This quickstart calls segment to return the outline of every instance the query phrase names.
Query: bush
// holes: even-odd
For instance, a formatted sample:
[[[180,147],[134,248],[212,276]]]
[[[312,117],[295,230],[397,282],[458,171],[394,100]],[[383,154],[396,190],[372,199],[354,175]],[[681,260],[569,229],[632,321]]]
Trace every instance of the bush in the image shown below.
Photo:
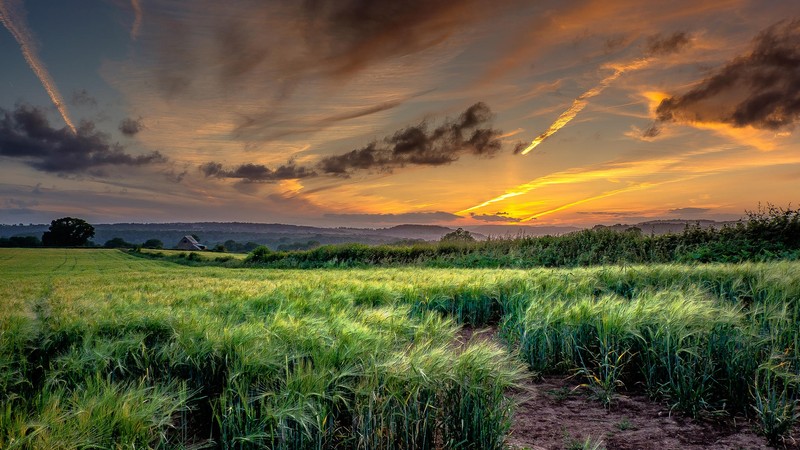
[[[246,263],[265,263],[270,261],[272,259],[270,257],[273,253],[268,247],[264,246],[259,246],[251,252],[245,260]]]
[[[127,242],[123,239],[118,237],[112,239],[107,241],[102,247],[109,248],[133,248],[137,247],[134,244]]]
[[[163,249],[164,245],[162,241],[158,239],[149,239],[142,244],[141,247],[149,249]]]

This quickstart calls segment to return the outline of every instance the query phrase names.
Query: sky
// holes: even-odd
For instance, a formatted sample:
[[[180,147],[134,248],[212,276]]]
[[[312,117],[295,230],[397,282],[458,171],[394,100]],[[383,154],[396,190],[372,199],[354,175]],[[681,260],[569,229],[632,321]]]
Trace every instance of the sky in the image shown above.
[[[800,195],[800,51],[800,6],[793,0],[410,0],[399,2],[359,0],[77,0],[0,0],[0,223],[46,223],[61,216],[81,217],[93,223],[202,221],[284,223],[324,226],[384,227],[404,223],[447,225],[562,225],[585,226],[667,219],[734,220],[766,203],[797,208]]]

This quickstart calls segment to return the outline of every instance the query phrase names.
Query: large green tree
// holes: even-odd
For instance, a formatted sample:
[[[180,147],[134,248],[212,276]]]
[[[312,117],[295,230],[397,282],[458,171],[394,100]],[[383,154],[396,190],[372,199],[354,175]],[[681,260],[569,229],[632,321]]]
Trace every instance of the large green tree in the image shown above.
[[[94,236],[95,231],[93,226],[88,223],[84,220],[77,218],[65,217],[52,221],[48,231],[43,234],[42,239],[42,244],[46,246],[84,246],[90,238]]]
[[[446,234],[439,240],[442,242],[474,242],[475,238],[471,234],[470,232],[463,229],[463,228],[459,228],[452,232]]]

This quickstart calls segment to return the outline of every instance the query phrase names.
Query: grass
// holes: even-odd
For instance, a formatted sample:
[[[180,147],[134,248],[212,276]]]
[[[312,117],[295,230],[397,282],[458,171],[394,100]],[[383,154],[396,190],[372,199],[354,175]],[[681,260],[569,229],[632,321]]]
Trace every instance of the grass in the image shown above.
[[[753,417],[771,443],[785,438],[795,421],[800,361],[800,262],[693,265],[659,265],[536,270],[411,268],[284,270],[177,265],[164,260],[136,258],[116,250],[2,249],[0,257],[0,448],[143,448],[176,448],[203,445],[213,448],[502,449],[514,406],[504,393],[523,376],[522,362],[536,373],[577,374],[610,407],[618,390],[639,387],[690,415],[743,414]],[[496,323],[508,348],[477,340],[461,350],[455,336],[461,323],[479,326]]]
[[[631,421],[627,418],[623,418],[621,421],[616,424],[616,428],[621,431],[634,430],[635,430],[635,427]]]
[[[137,251],[144,255],[172,259],[182,259],[192,261],[207,261],[214,262],[243,261],[248,255],[244,253],[219,252],[203,251],[193,251],[166,249],[148,249],[142,248]]]
[[[584,439],[579,439],[572,437],[568,432],[565,436],[565,444],[564,446],[566,450],[606,450],[605,444],[603,440],[599,438],[595,439],[589,436]]]
[[[495,344],[481,342],[458,351],[454,343],[458,324],[434,311],[412,310],[410,298],[416,291],[407,274],[395,271],[365,274],[342,272],[274,272],[188,267],[130,257],[122,252],[99,250],[5,250],[0,253],[0,297],[4,305],[0,317],[0,388],[4,407],[0,416],[0,448],[106,448],[122,442],[124,448],[172,448],[199,441],[216,448],[352,448],[421,449],[438,447],[500,449],[510,423],[511,403],[504,392],[521,377],[522,366]]]

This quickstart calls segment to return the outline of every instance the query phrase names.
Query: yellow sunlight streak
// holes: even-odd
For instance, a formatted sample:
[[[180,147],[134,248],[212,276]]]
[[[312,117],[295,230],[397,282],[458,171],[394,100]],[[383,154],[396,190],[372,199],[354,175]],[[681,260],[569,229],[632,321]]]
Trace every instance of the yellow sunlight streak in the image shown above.
[[[645,182],[632,185],[627,187],[605,192],[598,195],[579,200],[554,208],[533,215],[520,221],[521,222],[526,222],[547,215],[568,209],[572,207],[587,203],[593,201],[609,197],[620,194],[639,190],[643,190],[665,184],[685,181],[702,176],[700,175],[694,175],[677,179],[669,180],[657,183]]]
[[[589,181],[623,179],[663,172],[680,163],[692,157],[728,151],[728,146],[722,146],[690,151],[679,155],[656,158],[650,160],[609,163],[606,167],[595,169],[582,167],[546,175],[518,186],[501,195],[466,209],[457,212],[454,214],[462,215],[470,212],[507,199],[526,194],[536,189],[546,186],[581,183]]]

